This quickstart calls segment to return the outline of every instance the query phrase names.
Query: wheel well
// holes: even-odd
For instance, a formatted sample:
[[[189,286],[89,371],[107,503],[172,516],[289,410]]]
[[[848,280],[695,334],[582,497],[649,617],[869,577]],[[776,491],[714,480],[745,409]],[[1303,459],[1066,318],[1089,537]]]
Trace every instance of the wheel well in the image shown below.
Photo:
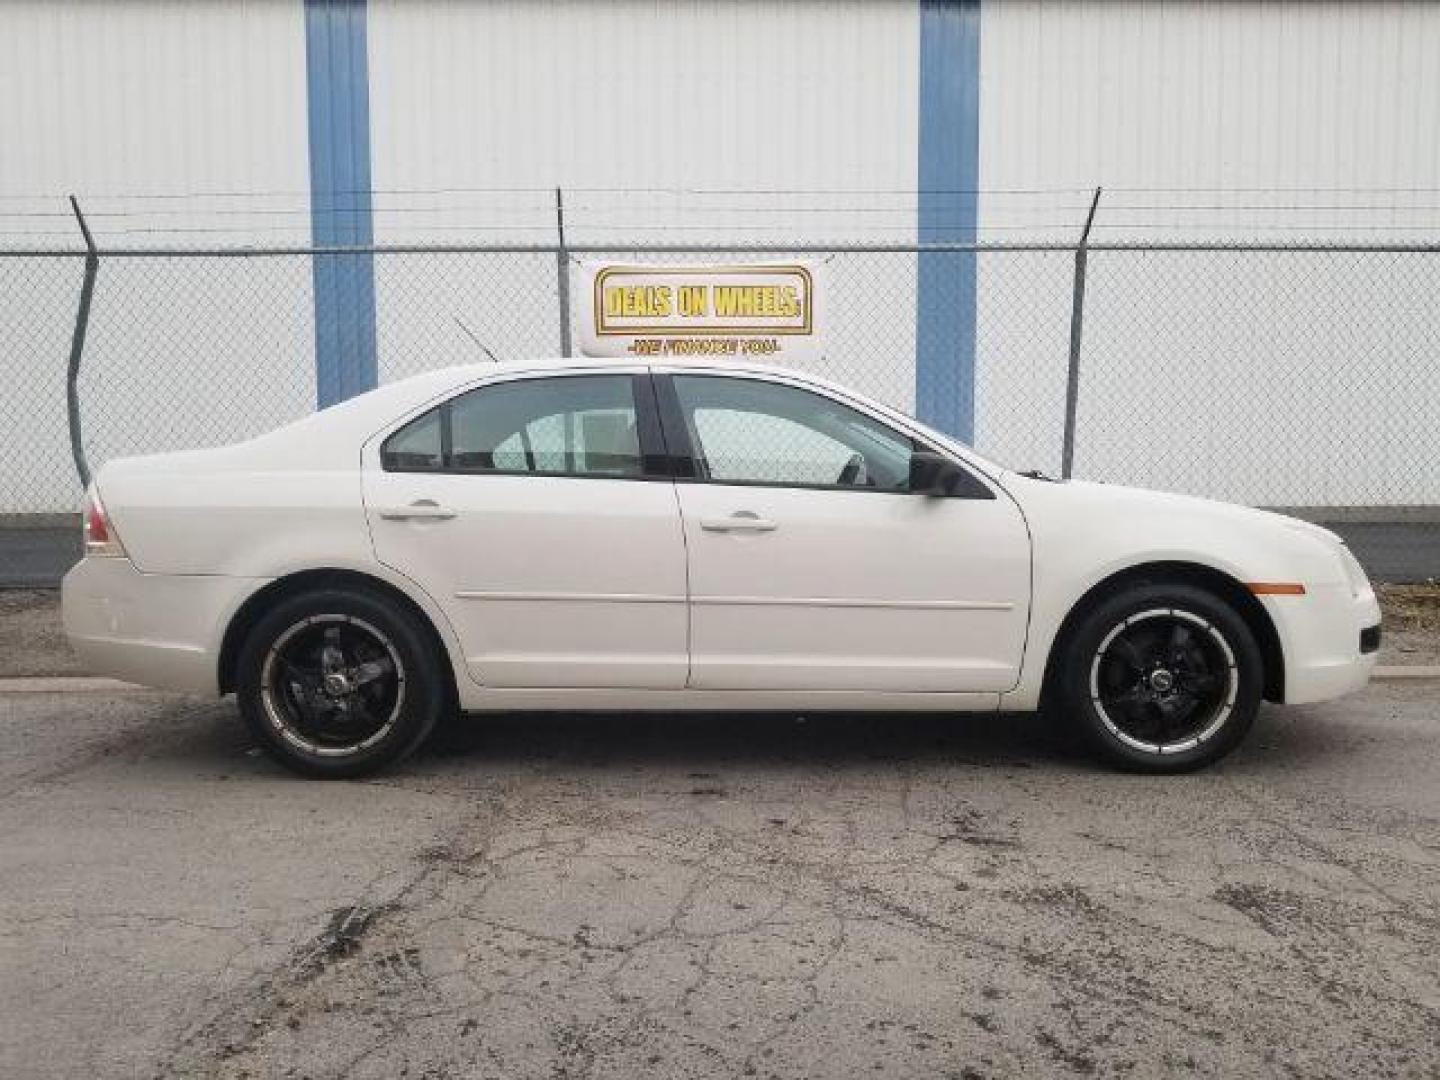
[[[1199,564],[1180,562],[1154,562],[1127,568],[1096,584],[1073,606],[1063,622],[1051,648],[1043,688],[1048,696],[1058,676],[1059,659],[1070,636],[1084,617],[1100,603],[1122,589],[1142,582],[1168,582],[1188,584],[1208,591],[1229,603],[1246,623],[1254,636],[1262,656],[1265,700],[1279,703],[1284,701],[1284,657],[1278,633],[1270,616],[1258,599],[1238,581],[1224,572]]]
[[[296,594],[324,588],[345,588],[370,592],[406,608],[419,619],[445,663],[444,670],[451,671],[448,650],[429,616],[405,593],[385,581],[360,572],[336,569],[314,569],[295,573],[271,582],[248,598],[232,618],[223,638],[219,659],[218,681],[221,694],[232,693],[236,687],[236,669],[241,648],[250,631],[274,605]],[[455,692],[452,674],[450,692]]]

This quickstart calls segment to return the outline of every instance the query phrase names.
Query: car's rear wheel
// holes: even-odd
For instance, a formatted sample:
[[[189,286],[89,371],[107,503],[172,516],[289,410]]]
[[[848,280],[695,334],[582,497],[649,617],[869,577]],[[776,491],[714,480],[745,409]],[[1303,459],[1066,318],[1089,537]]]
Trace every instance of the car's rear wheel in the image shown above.
[[[263,616],[248,634],[238,659],[237,695],[241,712],[253,735],[278,762],[303,775],[328,778],[356,777],[400,761],[419,746],[451,705],[445,673],[426,627],[414,613],[375,594],[358,590],[326,589],[287,598]]]
[[[1196,586],[1158,582],[1133,585],[1102,601],[1084,616],[1064,644],[1060,691],[1067,715],[1094,749],[1112,762],[1137,771],[1180,772],[1202,767],[1224,756],[1241,741],[1256,717],[1263,693],[1263,659],[1247,623],[1224,600]]]

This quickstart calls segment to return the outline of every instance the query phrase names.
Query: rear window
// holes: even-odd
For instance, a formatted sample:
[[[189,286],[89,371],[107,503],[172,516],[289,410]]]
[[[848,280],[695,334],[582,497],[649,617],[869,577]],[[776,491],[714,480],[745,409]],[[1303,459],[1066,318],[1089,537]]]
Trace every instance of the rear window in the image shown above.
[[[602,375],[520,380],[490,385],[463,394],[419,417],[391,436],[382,447],[382,465],[388,471],[437,471],[467,473],[528,473],[571,476],[628,477],[644,473],[631,375]]]

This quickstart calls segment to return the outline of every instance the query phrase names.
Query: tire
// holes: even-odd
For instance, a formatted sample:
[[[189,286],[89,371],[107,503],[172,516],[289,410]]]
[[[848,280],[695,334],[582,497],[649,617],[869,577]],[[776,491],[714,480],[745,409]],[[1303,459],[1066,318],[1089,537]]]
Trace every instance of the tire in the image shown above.
[[[430,629],[418,615],[378,594],[351,588],[328,588],[288,597],[262,616],[245,639],[237,664],[237,697],[241,715],[254,738],[279,763],[302,776],[339,779],[363,776],[399,762],[420,747],[442,717],[454,710],[453,693],[443,651],[437,650]]]
[[[1187,584],[1158,582],[1135,584],[1107,598],[1083,616],[1062,644],[1059,697],[1066,719],[1095,753],[1126,770],[1153,773],[1177,773],[1201,768],[1225,756],[1240,743],[1254,722],[1264,692],[1263,656],[1247,624],[1231,606],[1211,592]]]

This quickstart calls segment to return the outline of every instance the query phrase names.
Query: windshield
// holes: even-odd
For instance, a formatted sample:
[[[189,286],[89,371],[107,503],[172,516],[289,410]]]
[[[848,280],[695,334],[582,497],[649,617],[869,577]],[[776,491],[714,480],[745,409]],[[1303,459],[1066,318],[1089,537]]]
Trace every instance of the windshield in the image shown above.
[[[872,401],[872,406],[893,419],[902,422],[912,428],[924,438],[961,457],[993,477],[1005,472],[1015,472],[1014,468],[980,454],[969,444],[943,433],[908,414]]]

